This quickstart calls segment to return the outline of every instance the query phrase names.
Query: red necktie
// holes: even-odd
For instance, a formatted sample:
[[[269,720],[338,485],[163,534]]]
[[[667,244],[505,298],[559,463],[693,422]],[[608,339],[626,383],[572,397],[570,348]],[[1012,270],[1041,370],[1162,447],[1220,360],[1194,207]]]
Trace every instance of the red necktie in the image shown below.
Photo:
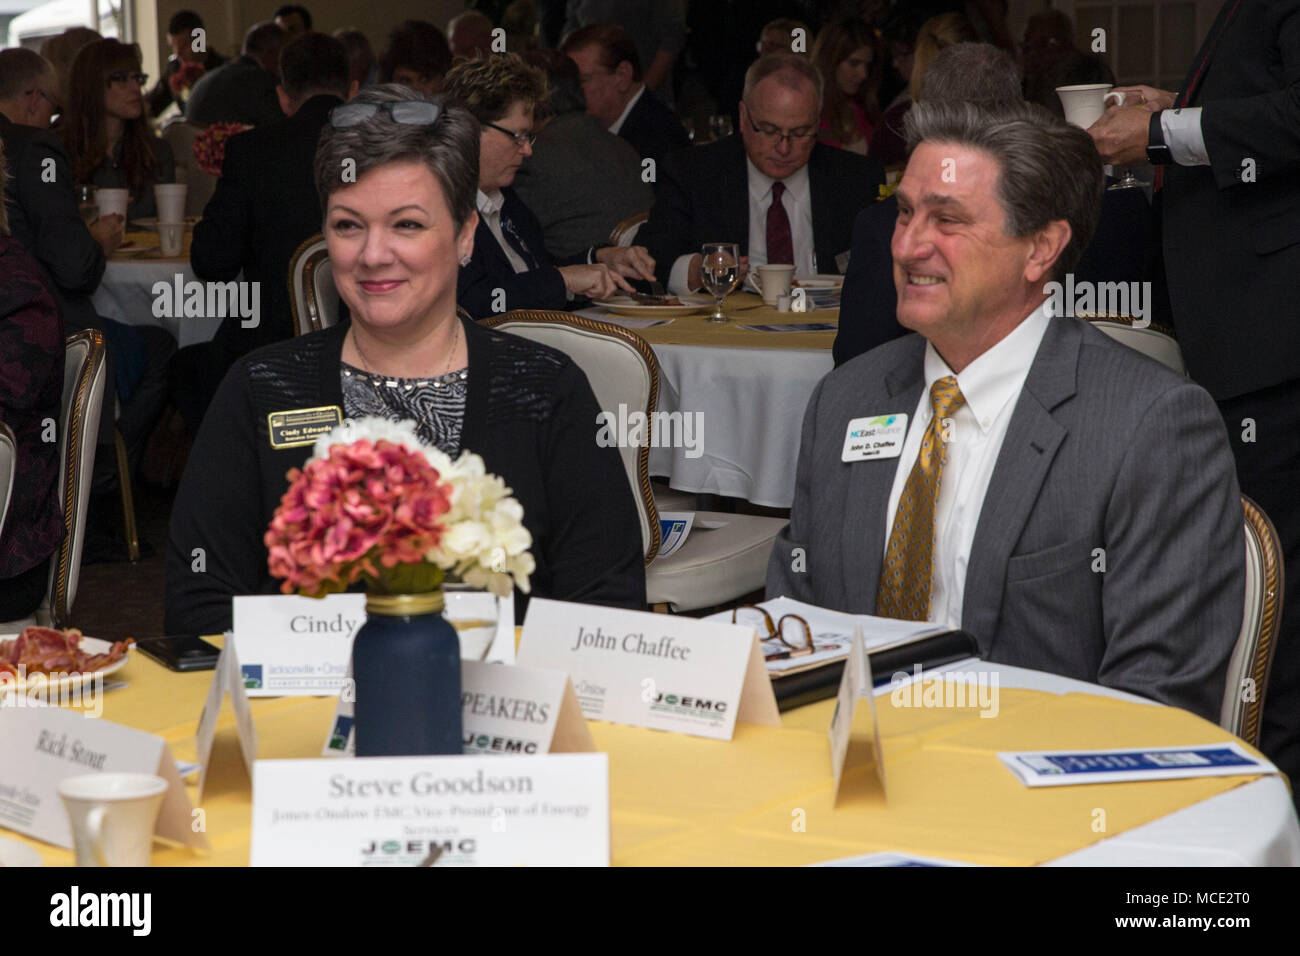
[[[772,200],[767,213],[766,224],[766,240],[767,262],[771,264],[793,264],[793,247],[790,221],[781,199],[786,188],[782,182],[778,181],[772,184]]]

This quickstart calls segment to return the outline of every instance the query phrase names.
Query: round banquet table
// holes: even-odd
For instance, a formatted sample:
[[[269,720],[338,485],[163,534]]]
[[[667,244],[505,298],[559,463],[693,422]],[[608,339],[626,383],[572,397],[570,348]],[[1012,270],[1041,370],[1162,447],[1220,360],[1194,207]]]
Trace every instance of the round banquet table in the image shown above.
[[[672,488],[689,492],[715,494],[742,499],[764,506],[789,509],[794,497],[795,472],[805,410],[814,387],[833,366],[831,350],[836,331],[767,332],[743,330],[744,325],[790,325],[838,322],[838,309],[783,313],[763,305],[759,296],[746,292],[728,297],[723,308],[733,321],[726,324],[707,323],[704,314],[676,317],[668,324],[645,328],[645,320],[620,317],[600,308],[582,310],[582,315],[622,325],[635,331],[652,346],[661,368],[658,411],[698,413],[702,429],[702,455],[689,457],[687,448],[650,448],[650,474],[667,478]]]
[[[1277,775],[1048,788],[1023,788],[997,760],[996,750],[1215,743],[1231,735],[1192,715],[1100,687],[1013,667],[979,663],[981,672],[999,675],[1001,720],[982,720],[972,710],[891,708],[888,685],[877,694],[888,798],[834,803],[826,731],[835,701],[823,701],[782,714],[782,728],[738,724],[731,742],[590,721],[596,748],[609,753],[612,862],[617,865],[748,865],[829,862],[871,852],[896,852],[992,864],[1127,865],[1300,865],[1300,830],[1285,781]],[[212,677],[211,672],[174,674],[135,651],[103,699],[103,718],[160,735],[169,742],[178,761],[194,759],[194,731]],[[203,803],[212,853],[154,843],[153,865],[245,865],[250,857],[251,787],[237,746],[233,715],[228,705],[221,714]],[[318,758],[336,706],[333,698],[258,698],[250,701],[261,758]],[[39,850],[46,865],[71,865],[73,852],[0,831]],[[1107,807],[1112,835],[1094,833],[1089,823],[1096,806]],[[792,833],[791,807],[806,808],[808,831]],[[972,660],[939,670],[967,670]]]
[[[130,232],[125,238],[139,249],[129,252],[120,252],[109,258],[104,275],[92,299],[96,312],[100,315],[130,325],[151,325],[160,327],[172,334],[181,348],[211,340],[222,322],[220,318],[169,315],[159,316],[154,314],[154,286],[161,281],[173,288],[178,276],[183,284],[197,279],[189,264],[189,248],[192,236],[192,230],[187,227],[181,257],[163,257],[158,247],[158,235],[152,232]]]

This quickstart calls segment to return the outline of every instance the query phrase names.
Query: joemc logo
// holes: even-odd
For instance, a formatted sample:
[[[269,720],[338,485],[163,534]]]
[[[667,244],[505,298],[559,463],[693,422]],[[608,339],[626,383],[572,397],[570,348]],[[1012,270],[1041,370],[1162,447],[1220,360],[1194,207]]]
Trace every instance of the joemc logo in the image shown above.
[[[469,837],[458,839],[444,839],[376,840],[362,846],[361,855],[365,864],[389,865],[410,862],[412,857],[422,861],[437,849],[439,860],[470,862],[477,850],[476,839]]]
[[[533,741],[526,741],[521,739],[483,734],[475,734],[471,732],[464,736],[463,745],[466,753],[520,753],[533,754],[537,752],[537,743]]]
[[[650,706],[654,710],[691,713],[697,715],[707,715],[714,714],[720,716],[726,713],[727,707],[727,702],[710,700],[692,696],[667,693],[661,693],[656,695]]]

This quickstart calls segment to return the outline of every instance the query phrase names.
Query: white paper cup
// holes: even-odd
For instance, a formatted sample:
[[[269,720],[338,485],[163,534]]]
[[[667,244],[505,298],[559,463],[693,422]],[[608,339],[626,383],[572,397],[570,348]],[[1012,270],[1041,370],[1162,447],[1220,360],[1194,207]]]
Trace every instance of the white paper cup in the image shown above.
[[[1126,98],[1124,92],[1113,92],[1111,84],[1097,83],[1066,86],[1055,88],[1062,104],[1067,122],[1085,129],[1089,128],[1103,115],[1110,100],[1114,99],[1117,105],[1123,106]]]
[[[77,865],[87,867],[149,867],[155,826],[168,786],[164,779],[155,775],[131,773],[103,773],[66,778],[58,784],[58,791],[71,821]]]
[[[757,267],[755,282],[765,303],[770,306],[776,306],[780,296],[789,295],[795,272],[795,266],[787,264],[765,264]]]
[[[157,225],[161,251],[164,256],[171,257],[176,257],[181,255],[183,247],[184,222],[164,222],[160,221]]]
[[[129,200],[129,193],[127,189],[104,188],[97,188],[95,192],[96,203],[99,217],[105,217],[115,213],[126,217]]]
[[[158,221],[170,223],[180,222],[184,219],[187,188],[186,184],[156,184],[154,189]]]

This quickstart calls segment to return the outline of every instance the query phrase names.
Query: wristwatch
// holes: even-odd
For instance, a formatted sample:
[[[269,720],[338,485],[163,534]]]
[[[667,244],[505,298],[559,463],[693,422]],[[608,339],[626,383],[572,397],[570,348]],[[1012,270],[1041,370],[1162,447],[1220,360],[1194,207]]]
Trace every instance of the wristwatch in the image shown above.
[[[1146,148],[1147,161],[1152,165],[1168,165],[1173,163],[1171,152],[1165,142],[1161,118],[1163,110],[1152,112],[1149,124],[1148,144]]]

